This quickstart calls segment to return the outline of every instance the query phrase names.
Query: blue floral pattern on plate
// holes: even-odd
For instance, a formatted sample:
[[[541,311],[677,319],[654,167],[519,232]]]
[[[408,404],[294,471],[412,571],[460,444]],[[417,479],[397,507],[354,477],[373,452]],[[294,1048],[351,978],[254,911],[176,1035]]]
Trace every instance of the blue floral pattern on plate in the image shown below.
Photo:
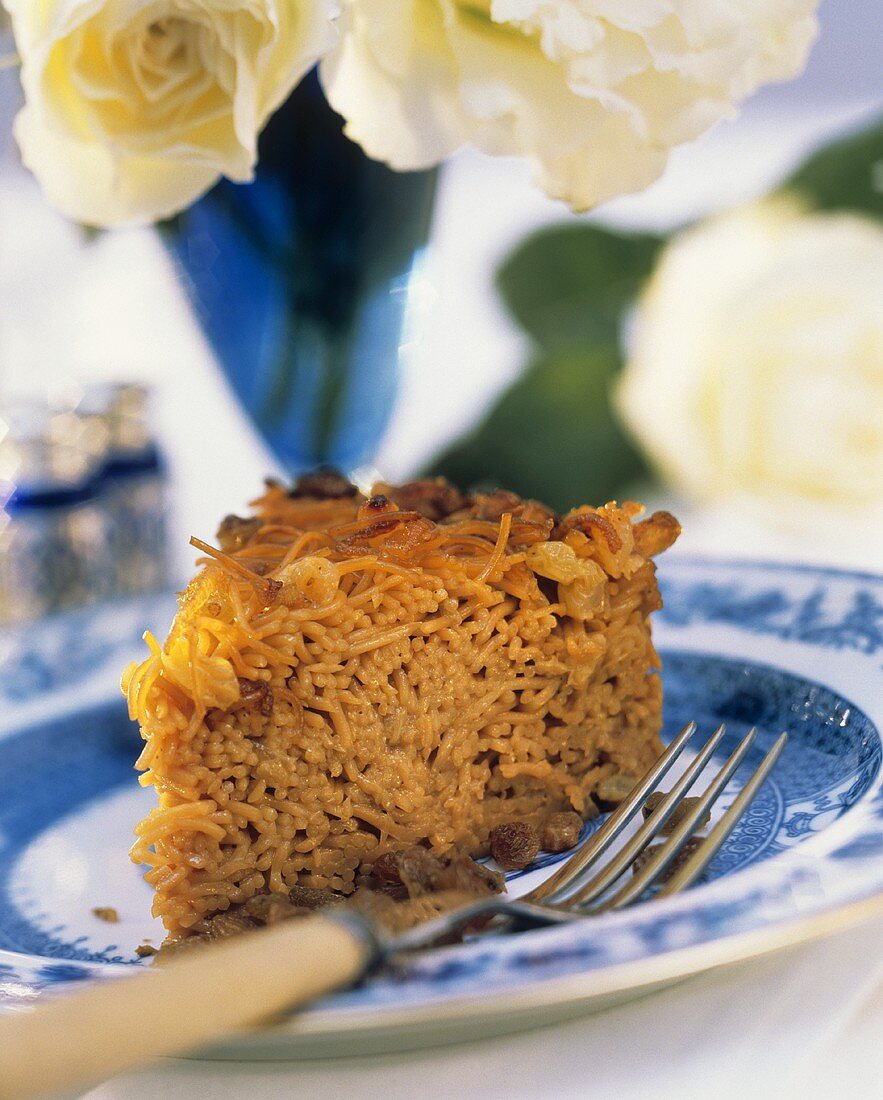
[[[751,725],[758,725],[755,761],[783,728],[792,736],[777,769],[697,887],[683,895],[573,925],[488,940],[428,953],[309,1010],[311,1030],[333,1029],[348,1014],[369,1008],[376,1022],[404,1007],[443,1009],[467,996],[492,1006],[527,989],[537,994],[561,977],[583,979],[721,939],[771,929],[872,898],[883,892],[883,802],[880,727],[883,722],[883,577],[777,564],[672,558],[659,569],[665,601],[655,634],[664,662],[666,735],[694,716],[706,733],[722,719],[729,725],[722,752]],[[164,600],[99,609],[58,620],[35,632],[0,635],[0,1007],[21,1005],[50,989],[131,970],[136,943],[163,935],[148,917],[149,891],[125,857],[132,826],[153,798],[137,786],[131,768],[139,738],[109,686],[124,662],[138,652],[138,637],[145,624],[163,630],[171,605]],[[97,905],[117,905],[121,923],[103,926],[89,911]],[[509,888],[518,893],[549,872],[544,867],[517,878]],[[726,797],[738,792],[738,774]]]

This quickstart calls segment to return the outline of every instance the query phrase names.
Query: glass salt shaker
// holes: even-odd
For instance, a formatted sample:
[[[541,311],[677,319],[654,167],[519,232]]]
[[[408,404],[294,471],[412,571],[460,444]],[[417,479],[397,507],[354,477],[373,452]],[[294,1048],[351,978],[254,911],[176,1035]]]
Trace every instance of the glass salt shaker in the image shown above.
[[[97,427],[70,410],[61,411],[37,402],[21,402],[0,407],[0,625],[26,622],[52,612],[82,606],[108,597],[110,588],[109,527],[99,501],[99,479],[107,439]]]
[[[152,434],[149,417],[150,393],[144,385],[130,383],[113,383],[88,387],[77,406],[78,414],[101,425],[107,433],[108,444],[100,478],[100,499],[109,523],[113,595],[132,595],[161,590],[169,586],[169,567],[167,533],[167,478],[165,464]]]

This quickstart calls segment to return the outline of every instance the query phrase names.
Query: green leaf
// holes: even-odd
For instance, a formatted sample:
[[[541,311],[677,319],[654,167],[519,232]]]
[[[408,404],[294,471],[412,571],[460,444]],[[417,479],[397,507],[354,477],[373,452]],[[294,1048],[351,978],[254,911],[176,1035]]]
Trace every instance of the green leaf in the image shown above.
[[[497,286],[513,316],[541,346],[551,349],[576,348],[615,338],[623,313],[635,297],[652,268],[664,239],[650,234],[620,234],[591,224],[577,223],[556,226],[533,233],[506,259],[497,274]]]
[[[81,241],[86,248],[97,243],[105,235],[106,231],[100,228],[80,223],[78,226]]]
[[[504,395],[479,427],[437,459],[429,472],[441,474],[463,487],[500,486],[540,500],[561,511],[582,503],[600,503],[617,496],[629,483],[646,472],[646,465],[615,418],[610,403],[610,384],[619,367],[619,353],[615,344],[611,343],[581,350],[563,351],[537,359]]]
[[[829,210],[846,210],[883,217],[883,120],[879,120],[870,126],[827,145],[810,157],[783,185],[783,189],[798,192],[816,209]]]

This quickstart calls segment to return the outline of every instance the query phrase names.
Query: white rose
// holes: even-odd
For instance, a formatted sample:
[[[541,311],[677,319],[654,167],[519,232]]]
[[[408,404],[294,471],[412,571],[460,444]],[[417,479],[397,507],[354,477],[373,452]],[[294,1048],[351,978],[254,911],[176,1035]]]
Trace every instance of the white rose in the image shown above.
[[[794,528],[810,528],[823,513],[851,517],[866,530],[883,528],[883,226],[877,221],[851,214],[805,213],[796,201],[775,199],[736,210],[681,234],[666,248],[638,306],[627,363],[618,392],[618,403],[629,425],[670,482],[696,501],[739,503]]]
[[[241,182],[251,178],[256,158],[256,137],[270,114],[283,102],[295,84],[333,42],[337,0],[2,0],[10,13],[21,63],[26,104],[16,120],[16,134],[25,164],[36,174],[51,202],[73,218],[96,226],[160,218],[181,209],[209,188],[222,175]]]
[[[615,195],[644,188],[662,173],[671,147],[692,139],[735,111],[734,105],[764,82],[791,78],[801,69],[816,33],[815,0],[515,0],[345,0],[340,44],[322,64],[322,77],[330,102],[347,119],[347,133],[371,155],[403,170],[431,166],[467,142],[491,154],[519,154],[531,158],[539,184],[580,211]]]

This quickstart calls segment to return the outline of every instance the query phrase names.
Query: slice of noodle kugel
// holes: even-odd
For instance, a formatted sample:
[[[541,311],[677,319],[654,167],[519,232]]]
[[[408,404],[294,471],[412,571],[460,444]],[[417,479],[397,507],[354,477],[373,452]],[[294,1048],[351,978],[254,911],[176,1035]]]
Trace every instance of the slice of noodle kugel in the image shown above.
[[[180,609],[164,646],[148,636],[151,655],[124,675],[123,685],[146,744],[137,765],[158,794],[158,805],[138,827],[133,859],[149,865],[147,879],[155,889],[154,909],[174,939],[203,928],[214,913],[299,885],[347,892],[380,855],[420,843],[437,853],[485,854],[493,826],[515,820],[539,826],[551,811],[593,811],[591,796],[606,779],[643,773],[660,751],[661,687],[648,616],[661,605],[652,556],[674,543],[680,527],[666,512],[636,522],[641,507],[630,502],[578,508],[564,516],[507,492],[465,495],[440,479],[376,487],[368,499],[337,474],[324,472],[302,479],[291,492],[272,482],[249,518],[228,517],[219,528],[220,550],[194,539],[207,557],[180,599]]]

